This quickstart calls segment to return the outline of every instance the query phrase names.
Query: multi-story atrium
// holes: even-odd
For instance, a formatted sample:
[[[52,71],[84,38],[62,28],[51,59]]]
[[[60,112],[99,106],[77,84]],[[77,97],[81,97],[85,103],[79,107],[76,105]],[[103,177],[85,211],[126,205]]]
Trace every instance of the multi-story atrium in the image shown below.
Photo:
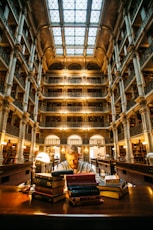
[[[137,162],[145,162],[146,152],[153,152],[153,47],[153,0],[133,0],[129,1],[103,0],[94,0],[90,1],[82,0],[34,0],[30,1],[18,0],[0,0],[0,132],[0,164],[20,163],[33,160],[37,152],[43,151],[61,160],[65,159],[64,154],[68,145],[75,144],[79,147],[82,158],[88,161],[94,158],[103,159],[110,158],[118,161]]]

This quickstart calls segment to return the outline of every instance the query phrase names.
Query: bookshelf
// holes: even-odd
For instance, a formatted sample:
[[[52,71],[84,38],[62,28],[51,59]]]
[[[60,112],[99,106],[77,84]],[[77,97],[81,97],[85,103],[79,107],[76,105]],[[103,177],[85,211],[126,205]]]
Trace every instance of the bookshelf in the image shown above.
[[[132,146],[134,158],[134,162],[144,162],[145,164],[146,149],[145,145],[139,140],[139,142],[137,143],[132,143]]]
[[[16,144],[12,143],[11,143],[10,139],[5,146],[4,144],[3,151],[3,164],[10,164],[15,162],[16,151],[17,149]]]

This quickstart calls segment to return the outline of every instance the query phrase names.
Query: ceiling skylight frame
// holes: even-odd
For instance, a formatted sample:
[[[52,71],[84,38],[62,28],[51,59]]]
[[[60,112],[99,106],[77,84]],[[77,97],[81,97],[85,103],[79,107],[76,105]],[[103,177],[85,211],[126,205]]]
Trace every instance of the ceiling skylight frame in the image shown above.
[[[56,56],[94,56],[94,52],[96,44],[96,39],[99,27],[100,27],[100,22],[103,0],[59,0],[61,1],[55,0],[47,0],[52,32],[53,36],[56,53]]]

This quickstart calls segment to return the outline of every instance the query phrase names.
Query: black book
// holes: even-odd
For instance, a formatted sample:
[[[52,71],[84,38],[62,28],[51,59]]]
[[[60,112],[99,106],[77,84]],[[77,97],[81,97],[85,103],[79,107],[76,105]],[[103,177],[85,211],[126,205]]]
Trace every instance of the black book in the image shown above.
[[[68,193],[70,197],[87,196],[85,195],[89,196],[87,195],[99,195],[100,194],[100,190],[95,186],[93,186],[89,189],[83,189],[85,188],[78,189],[74,189],[68,190]]]

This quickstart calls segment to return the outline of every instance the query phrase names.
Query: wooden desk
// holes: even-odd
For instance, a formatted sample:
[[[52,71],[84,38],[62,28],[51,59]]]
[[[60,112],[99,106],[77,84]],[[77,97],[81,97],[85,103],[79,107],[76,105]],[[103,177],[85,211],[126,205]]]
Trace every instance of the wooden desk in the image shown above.
[[[104,226],[108,230],[123,227],[124,230],[139,226],[144,228],[153,224],[153,187],[147,186],[129,187],[129,194],[119,200],[108,198],[104,198],[104,203],[102,204],[90,205],[74,207],[70,205],[68,201],[64,200],[53,204],[45,201],[36,200],[36,199],[31,200],[31,195],[25,194],[18,192],[15,186],[0,186],[0,220],[1,226],[5,226],[5,230],[9,227],[17,229],[25,227],[30,229],[33,228],[49,228],[53,230],[56,229],[80,228],[79,229],[83,226],[88,229],[101,230]]]

